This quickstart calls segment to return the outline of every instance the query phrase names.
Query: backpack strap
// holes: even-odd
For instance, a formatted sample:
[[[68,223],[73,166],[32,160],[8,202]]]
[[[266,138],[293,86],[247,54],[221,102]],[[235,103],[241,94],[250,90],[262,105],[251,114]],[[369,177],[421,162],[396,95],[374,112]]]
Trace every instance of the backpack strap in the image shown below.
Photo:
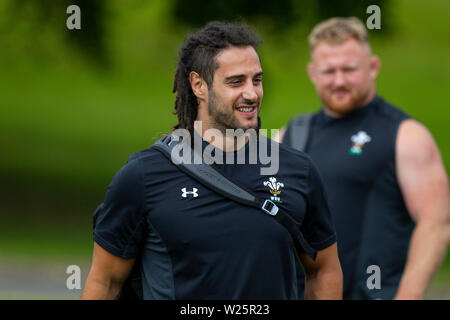
[[[285,141],[289,146],[294,148],[300,151],[304,152],[310,135],[310,130],[312,119],[315,114],[308,112],[310,113],[305,113],[295,117],[290,121],[287,127],[286,132],[287,137],[286,137]]]
[[[177,167],[192,178],[208,188],[225,197],[241,204],[257,208],[273,217],[278,222],[284,226],[290,233],[297,249],[306,253],[314,260],[317,253],[306,241],[296,223],[289,215],[285,213],[273,202],[267,199],[261,199],[252,191],[243,186],[214,167],[203,162],[200,164],[194,164],[194,152],[196,151],[191,149],[191,161],[189,164],[185,163],[178,164]],[[172,150],[180,142],[171,135],[167,135],[155,143],[152,147],[159,151],[172,162]]]

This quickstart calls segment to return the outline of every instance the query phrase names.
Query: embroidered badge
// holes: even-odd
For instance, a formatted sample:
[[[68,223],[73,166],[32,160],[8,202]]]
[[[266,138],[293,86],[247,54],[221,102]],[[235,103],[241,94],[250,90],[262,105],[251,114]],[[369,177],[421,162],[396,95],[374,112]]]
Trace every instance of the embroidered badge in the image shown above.
[[[271,177],[270,176],[269,181],[265,181],[263,182],[264,186],[268,186],[270,189],[271,196],[270,199],[275,202],[282,203],[284,202],[282,200],[281,202],[280,195],[281,191],[280,189],[284,187],[284,184],[281,182],[277,182],[277,180],[275,177]]]
[[[350,148],[349,153],[351,155],[361,155],[363,152],[363,148],[365,144],[371,141],[371,137],[364,131],[359,131],[358,133],[351,136],[351,140],[353,143],[352,147]]]

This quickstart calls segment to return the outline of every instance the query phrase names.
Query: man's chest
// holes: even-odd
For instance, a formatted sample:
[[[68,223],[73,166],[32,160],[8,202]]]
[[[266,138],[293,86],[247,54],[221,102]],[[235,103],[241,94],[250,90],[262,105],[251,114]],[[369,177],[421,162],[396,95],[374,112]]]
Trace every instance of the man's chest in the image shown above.
[[[175,247],[183,246],[187,243],[202,247],[221,244],[226,247],[227,241],[239,239],[243,241],[253,241],[257,239],[263,243],[268,239],[276,239],[287,242],[290,234],[271,216],[259,209],[240,204],[217,193],[176,169],[163,177],[153,177],[154,185],[146,187],[146,208],[148,222],[160,233],[162,238]],[[229,167],[224,171],[234,180],[257,194],[259,198],[272,200],[283,210],[291,215],[300,225],[306,212],[307,205],[305,196],[299,191],[298,185],[288,176],[280,170],[279,174],[268,176],[261,176],[258,168],[232,168],[231,171]]]
[[[364,185],[368,185],[372,184],[383,170],[394,160],[395,152],[395,134],[390,127],[377,126],[370,122],[341,125],[337,124],[327,127],[315,127],[312,132],[307,151],[318,167],[325,181],[337,181],[355,183]]]

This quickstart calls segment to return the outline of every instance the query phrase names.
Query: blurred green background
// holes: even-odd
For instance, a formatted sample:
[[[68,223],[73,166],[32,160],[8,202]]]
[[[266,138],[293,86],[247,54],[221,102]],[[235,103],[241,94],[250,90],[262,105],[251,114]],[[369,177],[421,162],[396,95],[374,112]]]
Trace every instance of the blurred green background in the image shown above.
[[[330,16],[358,16],[365,20],[370,16],[364,11],[370,3],[381,7],[381,30],[370,30],[372,49],[382,59],[382,68],[377,85],[379,94],[428,126],[439,146],[447,169],[449,169],[450,145],[448,91],[450,81],[450,2],[446,0],[350,1],[333,2],[280,0],[276,1],[193,1],[171,0],[94,1],[6,0],[0,2],[0,142],[3,150],[0,159],[0,299],[70,299],[79,297],[81,290],[68,291],[65,286],[67,265],[80,265],[83,279],[87,276],[92,250],[92,214],[97,205],[102,202],[109,182],[131,153],[148,148],[161,132],[169,132],[174,123],[172,84],[179,48],[187,34],[205,22],[213,19],[244,20],[255,27],[265,41],[259,50],[264,72],[264,100],[261,115],[263,128],[280,128],[294,115],[306,110],[315,110],[321,106],[304,70],[309,59],[306,37],[314,23]],[[430,288],[429,298],[450,298],[450,260],[448,256]],[[81,9],[81,30],[67,30],[66,25],[66,7],[77,3]]]

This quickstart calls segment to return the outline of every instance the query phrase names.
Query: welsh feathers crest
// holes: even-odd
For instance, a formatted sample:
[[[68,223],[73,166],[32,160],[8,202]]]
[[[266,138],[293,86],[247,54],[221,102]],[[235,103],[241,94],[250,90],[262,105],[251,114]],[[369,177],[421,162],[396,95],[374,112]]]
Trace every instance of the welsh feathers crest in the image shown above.
[[[268,187],[271,189],[269,190],[272,195],[271,198],[271,200],[277,202],[282,203],[282,202],[279,196],[281,192],[281,188],[284,188],[284,184],[281,182],[277,182],[277,180],[275,177],[271,177],[270,176],[269,181],[265,181],[264,180],[263,185]]]
[[[371,137],[364,131],[359,131],[358,133],[351,136],[351,141],[354,143],[349,151],[349,154],[354,155],[361,155],[363,151],[363,148],[365,144],[371,141]]]

